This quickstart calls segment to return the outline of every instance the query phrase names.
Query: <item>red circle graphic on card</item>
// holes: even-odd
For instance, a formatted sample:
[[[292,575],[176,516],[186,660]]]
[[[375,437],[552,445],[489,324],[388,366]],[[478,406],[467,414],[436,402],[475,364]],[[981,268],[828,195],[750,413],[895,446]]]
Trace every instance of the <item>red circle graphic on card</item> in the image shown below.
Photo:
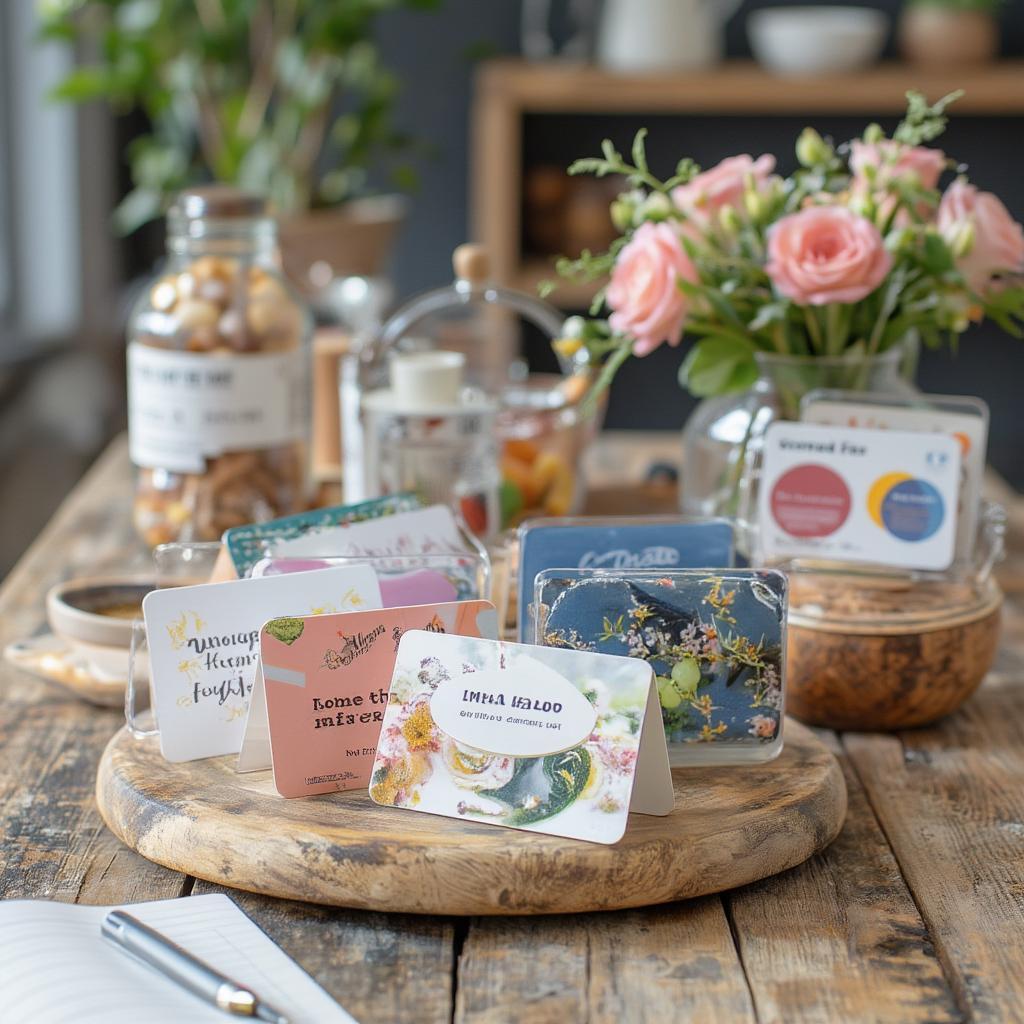
[[[827,467],[819,464],[803,464],[788,470],[776,481],[771,494],[771,510],[776,523],[790,536],[802,538],[819,538],[831,535],[841,527],[848,517],[852,504],[850,491],[841,476]]]

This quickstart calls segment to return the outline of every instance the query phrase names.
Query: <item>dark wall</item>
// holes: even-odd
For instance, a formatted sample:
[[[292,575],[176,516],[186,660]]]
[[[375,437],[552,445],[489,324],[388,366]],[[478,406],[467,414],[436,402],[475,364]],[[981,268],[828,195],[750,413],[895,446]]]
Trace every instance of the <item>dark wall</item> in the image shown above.
[[[406,12],[389,15],[381,24],[380,39],[386,59],[402,74],[405,85],[397,113],[404,126],[432,144],[434,157],[421,162],[421,187],[392,265],[400,296],[449,281],[451,249],[467,238],[468,124],[474,55],[518,52],[519,4],[516,0],[446,0],[441,11],[430,15]],[[667,173],[680,155],[689,154],[706,166],[734,152],[775,152],[784,172],[792,168],[791,146],[805,120],[798,118],[694,118],[639,116],[529,117],[525,134],[525,162],[568,164],[574,157],[598,152],[601,139],[609,135],[624,149],[639,125],[649,125],[652,166]],[[988,326],[967,333],[959,353],[924,352],[918,381],[926,392],[983,395],[994,412],[990,460],[1004,473],[1024,488],[1024,421],[1019,394],[1024,377],[1024,341],[1010,339]],[[943,148],[969,164],[972,177],[981,187],[999,192],[1015,216],[1024,221],[1024,183],[1020,170],[1020,141],[1024,136],[1024,118],[954,118]],[[666,349],[627,365],[613,391],[608,420],[610,427],[678,428],[694,403],[674,382],[680,353]],[[1004,51],[1009,55],[1024,53],[1024,0],[1011,0],[1002,10]],[[841,140],[862,131],[866,118],[815,117],[815,126]],[[747,2],[728,26],[729,51],[734,55],[748,55],[743,24],[745,12],[769,3]],[[897,12],[898,0],[867,5]]]

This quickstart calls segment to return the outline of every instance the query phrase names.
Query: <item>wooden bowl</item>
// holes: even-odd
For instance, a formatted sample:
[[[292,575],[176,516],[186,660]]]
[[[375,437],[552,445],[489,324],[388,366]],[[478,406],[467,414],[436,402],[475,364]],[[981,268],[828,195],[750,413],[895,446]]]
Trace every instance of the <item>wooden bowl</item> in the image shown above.
[[[1002,593],[992,578],[978,586],[950,581],[919,582],[797,572],[791,576],[787,648],[786,712],[808,723],[841,730],[888,731],[926,725],[956,710],[977,688],[991,666],[997,649]]]

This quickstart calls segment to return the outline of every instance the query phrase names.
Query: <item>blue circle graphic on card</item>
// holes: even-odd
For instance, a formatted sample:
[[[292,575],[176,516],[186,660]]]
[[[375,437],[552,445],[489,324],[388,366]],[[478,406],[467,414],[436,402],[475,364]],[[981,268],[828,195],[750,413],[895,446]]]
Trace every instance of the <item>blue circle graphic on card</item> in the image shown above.
[[[894,482],[886,491],[881,500],[879,512],[883,526],[898,539],[909,542],[923,541],[933,536],[939,529],[945,517],[944,505],[941,493],[931,484],[918,478],[906,478]]]

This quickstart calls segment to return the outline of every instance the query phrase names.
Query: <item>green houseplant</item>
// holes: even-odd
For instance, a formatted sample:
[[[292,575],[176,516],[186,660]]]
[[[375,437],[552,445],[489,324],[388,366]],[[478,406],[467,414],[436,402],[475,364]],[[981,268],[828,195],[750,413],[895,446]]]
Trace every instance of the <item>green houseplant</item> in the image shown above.
[[[395,157],[410,141],[392,128],[390,114],[399,83],[382,64],[371,34],[378,14],[396,8],[433,9],[438,0],[47,0],[41,8],[42,35],[71,42],[85,59],[53,92],[57,99],[76,102],[105,99],[118,111],[140,110],[151,129],[131,143],[127,154],[134,186],[115,211],[115,225],[124,233],[161,214],[178,189],[205,179],[232,183],[267,196],[279,216],[286,265],[290,247],[309,250],[301,259],[307,266],[318,258],[321,243],[355,231],[365,259],[384,246],[364,230],[375,222],[389,235],[402,212],[395,196],[364,202],[371,162]],[[411,169],[397,161],[391,169],[397,186],[410,184]],[[371,267],[334,267],[342,272],[373,272]],[[338,215],[346,219],[346,231],[339,231]],[[343,211],[332,219],[319,211]]]

